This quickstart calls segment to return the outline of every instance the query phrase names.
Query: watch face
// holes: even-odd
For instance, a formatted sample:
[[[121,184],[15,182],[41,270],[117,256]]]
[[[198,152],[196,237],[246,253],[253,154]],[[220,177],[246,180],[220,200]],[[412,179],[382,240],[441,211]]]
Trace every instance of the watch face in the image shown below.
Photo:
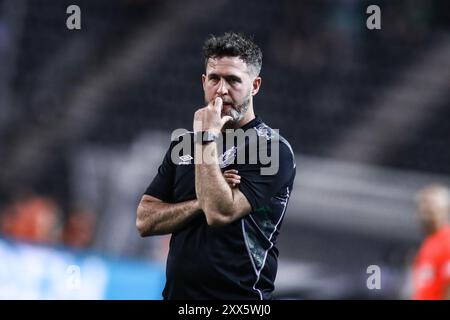
[[[214,135],[210,132],[205,132],[204,141],[210,141],[214,140]]]
[[[204,135],[203,141],[213,141],[218,138],[218,135],[214,133],[207,131],[206,131]]]
[[[194,138],[196,143],[201,143],[210,142],[216,140],[219,136],[219,134],[217,134],[207,131],[203,131],[205,132],[199,132],[195,134]]]

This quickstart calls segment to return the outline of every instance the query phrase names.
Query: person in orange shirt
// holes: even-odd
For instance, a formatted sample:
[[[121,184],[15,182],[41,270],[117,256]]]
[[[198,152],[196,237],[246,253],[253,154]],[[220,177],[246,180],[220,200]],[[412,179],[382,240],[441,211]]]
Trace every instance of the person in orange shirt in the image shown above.
[[[94,235],[95,217],[94,213],[85,208],[77,207],[71,211],[64,226],[62,234],[62,241],[64,244],[73,248],[79,248],[77,249],[87,248],[92,245]]]
[[[439,185],[429,185],[419,192],[417,198],[419,219],[427,234],[417,254],[412,268],[413,282],[413,294],[412,298],[416,300],[435,300],[450,299],[450,226],[449,222],[450,204],[450,193],[447,187]]]
[[[1,217],[0,232],[8,237],[23,241],[46,244],[57,244],[59,241],[60,217],[61,213],[59,207],[55,201],[48,197],[29,194],[23,196],[19,196],[4,212],[0,214]]]

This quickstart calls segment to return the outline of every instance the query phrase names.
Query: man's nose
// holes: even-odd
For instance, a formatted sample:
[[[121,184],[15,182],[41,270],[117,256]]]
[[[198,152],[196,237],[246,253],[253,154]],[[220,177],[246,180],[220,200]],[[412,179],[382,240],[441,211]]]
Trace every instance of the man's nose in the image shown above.
[[[226,81],[225,81],[222,79],[219,83],[218,85],[217,94],[220,96],[224,95],[228,93],[228,89]]]

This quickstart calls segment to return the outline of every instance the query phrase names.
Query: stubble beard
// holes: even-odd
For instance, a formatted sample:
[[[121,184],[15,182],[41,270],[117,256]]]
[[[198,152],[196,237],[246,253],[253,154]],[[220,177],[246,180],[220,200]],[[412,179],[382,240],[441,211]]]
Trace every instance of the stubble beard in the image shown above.
[[[245,115],[247,113],[250,103],[250,95],[248,95],[242,104],[238,106],[234,107],[232,107],[226,115],[228,115],[232,117],[232,122],[235,123],[239,122]]]

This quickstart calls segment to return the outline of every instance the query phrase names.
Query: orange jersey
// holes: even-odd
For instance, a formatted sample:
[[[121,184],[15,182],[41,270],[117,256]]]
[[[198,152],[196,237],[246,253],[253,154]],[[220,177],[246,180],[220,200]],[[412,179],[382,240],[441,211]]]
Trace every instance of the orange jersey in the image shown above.
[[[423,243],[415,259],[413,266],[413,299],[420,300],[430,299],[435,300],[445,299],[446,286],[450,285],[450,226],[446,226],[427,237]]]

